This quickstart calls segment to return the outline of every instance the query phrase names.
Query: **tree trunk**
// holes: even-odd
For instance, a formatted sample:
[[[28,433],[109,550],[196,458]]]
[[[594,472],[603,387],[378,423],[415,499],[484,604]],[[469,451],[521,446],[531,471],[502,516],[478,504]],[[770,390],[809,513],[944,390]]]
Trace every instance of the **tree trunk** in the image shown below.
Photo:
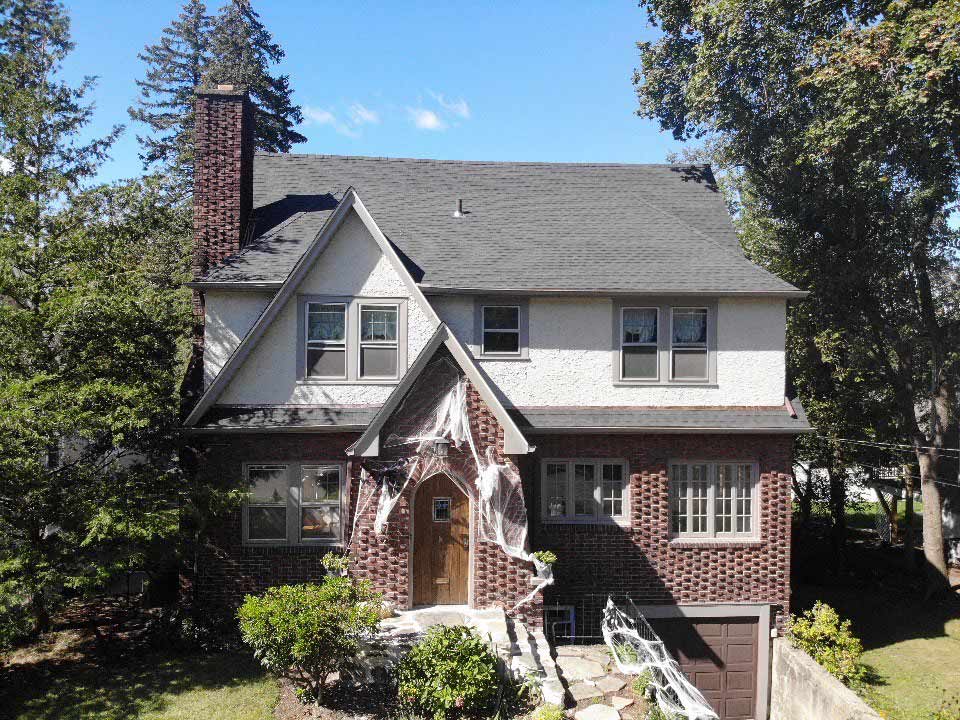
[[[813,495],[812,465],[805,468],[799,463],[797,464],[805,471],[805,480],[802,486],[798,483],[795,474],[793,478],[793,487],[799,508],[801,521],[801,526],[805,531],[808,527],[812,513]]]
[[[830,535],[831,547],[839,564],[842,565],[846,540],[846,483],[845,470],[841,465],[840,469],[835,468],[828,468],[830,495],[829,499],[832,524]]]
[[[51,627],[51,620],[42,589],[37,589],[32,594],[30,600],[30,607],[33,623],[33,632],[38,635],[49,631]]]
[[[903,539],[903,550],[908,567],[916,569],[917,563],[915,549],[914,516],[914,484],[913,469],[911,465],[905,463],[902,467],[905,491]]]
[[[934,449],[924,452],[918,452],[921,479],[923,546],[925,560],[926,592],[927,597],[939,592],[949,589],[949,578],[944,549],[941,498],[937,483],[940,460],[939,452]]]

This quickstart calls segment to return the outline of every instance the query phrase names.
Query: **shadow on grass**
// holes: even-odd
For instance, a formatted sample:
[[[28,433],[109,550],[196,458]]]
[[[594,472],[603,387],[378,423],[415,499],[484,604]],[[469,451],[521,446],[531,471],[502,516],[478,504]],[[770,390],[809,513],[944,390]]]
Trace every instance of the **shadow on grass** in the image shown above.
[[[138,717],[146,713],[163,711],[169,705],[172,696],[199,689],[226,689],[259,680],[264,676],[262,669],[247,655],[178,655],[162,652],[147,653],[94,663],[90,660],[48,660],[0,668],[0,718],[14,720],[69,720],[78,719],[115,720]]]

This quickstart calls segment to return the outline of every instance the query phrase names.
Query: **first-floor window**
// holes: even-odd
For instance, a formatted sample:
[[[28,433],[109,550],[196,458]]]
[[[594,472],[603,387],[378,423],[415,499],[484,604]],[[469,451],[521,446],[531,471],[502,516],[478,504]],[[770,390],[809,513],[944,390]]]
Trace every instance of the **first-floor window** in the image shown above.
[[[756,536],[757,476],[755,465],[747,463],[690,462],[672,464],[670,472],[671,494],[671,525],[673,534],[679,537],[698,538],[739,538]]]
[[[244,507],[244,539],[249,542],[270,544],[325,543],[339,543],[342,539],[342,519],[343,477],[342,466],[335,464],[296,463],[250,464],[246,466],[247,498]]]
[[[584,522],[622,520],[627,519],[628,475],[625,463],[619,460],[547,460],[542,465],[542,515],[545,521],[560,522]]]

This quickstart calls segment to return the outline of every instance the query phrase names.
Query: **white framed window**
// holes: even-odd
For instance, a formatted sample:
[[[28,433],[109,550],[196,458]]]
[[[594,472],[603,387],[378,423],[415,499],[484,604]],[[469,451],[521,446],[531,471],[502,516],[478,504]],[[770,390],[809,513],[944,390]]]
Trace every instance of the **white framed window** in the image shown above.
[[[358,378],[397,378],[399,364],[399,305],[393,304],[360,303],[359,316],[359,339]]]
[[[483,305],[481,311],[482,355],[520,356],[521,352],[521,311],[519,305]]]
[[[626,523],[629,517],[629,476],[627,464],[620,459],[550,459],[543,462],[541,468],[541,512],[544,522],[567,523],[613,522]]]
[[[671,380],[700,380],[705,381],[709,379],[708,328],[708,309],[704,307],[672,307],[671,312],[671,353],[670,364]]]
[[[671,530],[674,537],[690,539],[751,539],[758,536],[758,468],[755,463],[732,462],[697,462],[674,462],[670,464],[670,488]]]
[[[310,377],[338,379],[345,379],[347,375],[347,340],[346,329],[347,305],[343,303],[331,303],[310,302],[306,304],[306,366],[306,375]]]
[[[659,307],[622,307],[620,315],[620,380],[657,380],[659,376],[658,332],[659,326]]]
[[[243,541],[248,544],[292,545],[301,544],[339,544],[343,537],[344,468],[338,463],[313,463],[281,462],[277,463],[249,463],[244,466],[247,496],[243,506]]]

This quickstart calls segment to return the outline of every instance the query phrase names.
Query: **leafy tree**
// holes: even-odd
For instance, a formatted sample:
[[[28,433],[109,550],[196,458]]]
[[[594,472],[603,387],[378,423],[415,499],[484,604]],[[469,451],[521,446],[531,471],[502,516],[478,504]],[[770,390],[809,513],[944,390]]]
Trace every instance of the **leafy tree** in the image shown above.
[[[178,193],[187,193],[192,189],[194,108],[195,88],[201,84],[204,70],[209,62],[209,48],[211,19],[202,0],[188,0],[177,19],[163,31],[158,43],[147,46],[138,56],[147,66],[145,79],[135,81],[140,89],[140,96],[129,112],[131,119],[146,124],[154,134],[137,136],[142,148],[141,156],[145,169],[157,165],[161,167]]]
[[[118,565],[134,561],[176,525],[171,507],[179,480],[172,465],[171,440],[177,405],[181,339],[185,337],[190,319],[189,297],[181,287],[187,268],[185,216],[164,202],[156,183],[128,183],[110,187],[86,187],[119,130],[85,144],[78,139],[90,119],[90,107],[84,103],[91,79],[74,88],[59,80],[60,63],[71,49],[68,19],[61,5],[53,0],[19,0],[0,4],[0,155],[5,161],[0,186],[0,407],[0,609],[27,614],[34,632],[48,628],[50,607],[63,592],[102,583]]]
[[[328,677],[341,669],[359,653],[361,641],[371,636],[378,626],[382,611],[380,594],[372,591],[369,581],[327,574],[319,584],[290,585],[271,588],[259,596],[247,596],[238,612],[242,638],[253,650],[258,660],[270,671],[293,680],[298,686],[298,694],[319,704],[323,701],[323,695]]]
[[[302,119],[301,108],[291,102],[292,92],[287,75],[270,75],[270,66],[280,62],[285,54],[282,48],[275,42],[248,0],[229,0],[220,10],[213,23],[211,45],[211,61],[205,73],[205,79],[210,84],[233,84],[247,88],[256,109],[256,145],[259,150],[270,152],[288,152],[293,144],[305,142],[306,138],[293,129]]]
[[[947,587],[938,487],[949,426],[955,421],[959,338],[958,235],[946,221],[956,206],[960,160],[957,1],[876,3],[792,0],[762,3],[743,0],[708,3],[643,0],[651,21],[664,31],[658,42],[640,44],[641,68],[635,76],[641,115],[653,118],[680,139],[709,138],[753,217],[765,226],[751,250],[754,257],[810,293],[798,310],[809,317],[809,339],[846,397],[865,394],[885,405],[898,441],[913,447],[922,480],[924,545],[929,591]],[[803,396],[810,384],[798,385]]]

